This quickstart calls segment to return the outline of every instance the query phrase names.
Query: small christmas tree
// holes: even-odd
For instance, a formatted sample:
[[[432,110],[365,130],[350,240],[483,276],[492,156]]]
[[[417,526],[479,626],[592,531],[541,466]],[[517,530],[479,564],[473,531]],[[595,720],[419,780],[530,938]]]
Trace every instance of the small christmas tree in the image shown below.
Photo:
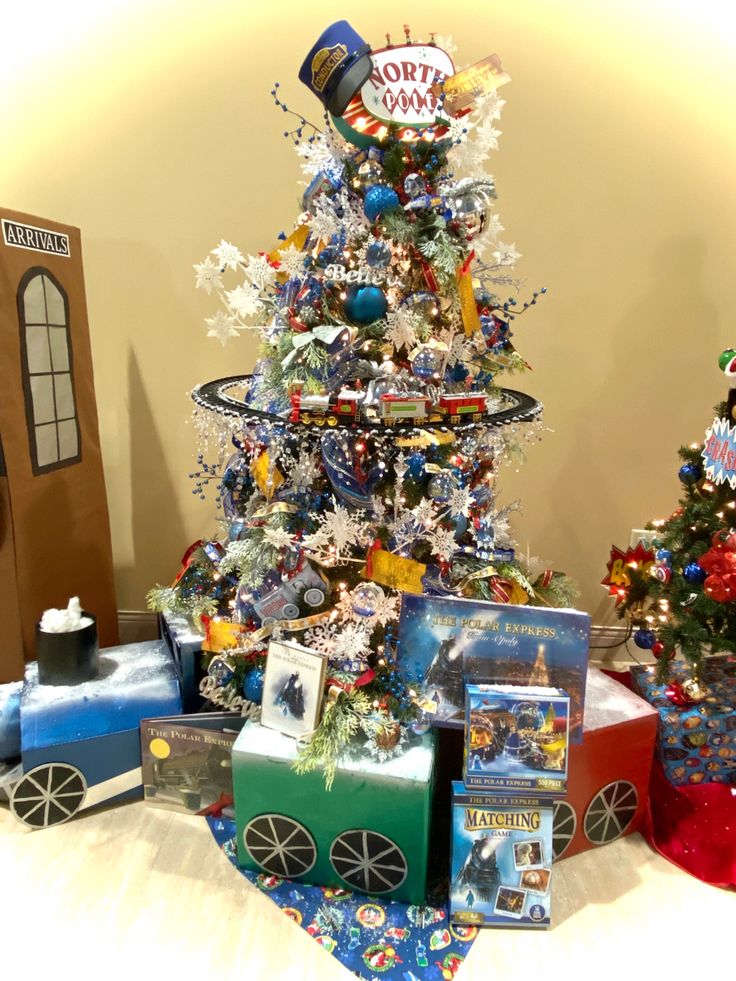
[[[219,463],[200,463],[196,493],[215,480],[223,522],[219,540],[192,550],[174,587],[151,592],[154,609],[217,618],[217,633],[226,622],[231,644],[215,664],[220,683],[256,696],[270,636],[291,638],[328,656],[330,696],[321,726],[301,751],[300,766],[331,766],[344,743],[360,732],[379,759],[401,744],[403,726],[418,712],[392,660],[402,591],[508,602],[569,606],[575,594],[568,579],[537,560],[516,554],[508,523],[515,505],[500,505],[496,483],[499,466],[529,438],[537,438],[541,406],[532,397],[500,386],[501,375],[528,369],[511,340],[519,312],[536,303],[536,291],[522,307],[498,294],[520,286],[510,275],[518,251],[498,238],[503,228],[494,210],[495,184],[484,166],[500,135],[495,126],[503,105],[496,87],[507,78],[495,56],[472,73],[471,99],[444,45],[410,40],[372,53],[364,72],[358,71],[369,47],[342,21],[321,37],[299,74],[328,107],[321,129],[299,116],[295,129],[284,133],[295,146],[308,181],[295,227],[270,251],[247,257],[225,240],[196,268],[197,285],[221,299],[221,309],[207,320],[210,335],[224,343],[246,330],[259,332],[263,351],[253,373],[202,384],[194,393],[202,437],[217,446]],[[347,55],[345,76],[324,82],[327,49]],[[279,110],[291,118],[277,85],[271,93]]]
[[[619,608],[620,616],[628,615],[635,628],[634,639],[639,647],[650,650],[659,659],[658,676],[661,682],[667,678],[669,662],[679,650],[692,668],[692,682],[699,683],[704,654],[736,650],[736,432],[733,413],[736,400],[731,387],[728,400],[716,407],[716,417],[703,442],[680,448],[679,453],[682,463],[678,474],[684,490],[678,506],[668,519],[653,521],[647,527],[653,534],[654,563],[629,569],[630,586]],[[720,356],[719,365],[731,383],[736,374],[736,350],[729,349]]]

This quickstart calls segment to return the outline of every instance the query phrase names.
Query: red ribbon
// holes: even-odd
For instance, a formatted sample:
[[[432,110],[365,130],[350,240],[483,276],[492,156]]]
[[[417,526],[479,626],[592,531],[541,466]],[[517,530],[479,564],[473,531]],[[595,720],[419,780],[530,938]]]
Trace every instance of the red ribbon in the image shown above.
[[[375,678],[376,674],[374,670],[369,668],[364,671],[355,682],[346,682],[333,678],[328,678],[326,682],[327,687],[332,686],[337,687],[346,692],[350,692],[354,689],[370,684]]]
[[[373,556],[375,552],[381,550],[382,546],[382,541],[378,538],[376,538],[369,548],[366,557],[366,575],[368,579],[371,579],[373,575]]]
[[[510,599],[513,587],[512,583],[508,580],[503,579],[499,577],[495,577],[490,580],[490,588],[495,598],[502,603],[508,603]]]
[[[439,289],[439,285],[435,275],[430,265],[426,259],[420,259],[419,260],[427,288],[431,291],[436,293]]]
[[[460,276],[466,275],[468,272],[471,264],[475,257],[475,252],[473,249],[469,254],[464,262],[460,268]]]
[[[197,812],[198,816],[209,816],[218,818],[222,816],[223,809],[232,805],[234,801],[233,796],[221,791],[219,799],[207,807]]]
[[[279,260],[271,258],[269,253],[263,252],[259,252],[258,255],[266,258],[270,266],[275,269],[279,269],[281,264]]]
[[[296,318],[296,317],[293,313],[289,312],[287,316],[288,321],[293,330],[298,333],[303,333],[308,332],[309,328]]]
[[[204,545],[204,540],[201,539],[194,542],[187,550],[181,560],[181,566],[172,585],[176,586],[179,582],[189,567],[192,561],[193,555],[196,550]]]

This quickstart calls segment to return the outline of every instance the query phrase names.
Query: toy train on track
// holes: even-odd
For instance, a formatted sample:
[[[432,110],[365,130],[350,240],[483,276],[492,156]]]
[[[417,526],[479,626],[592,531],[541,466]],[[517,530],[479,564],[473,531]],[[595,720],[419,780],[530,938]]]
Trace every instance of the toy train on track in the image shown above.
[[[441,394],[435,403],[427,396],[408,393],[384,394],[375,399],[363,392],[349,390],[334,394],[308,395],[298,390],[290,395],[292,408],[289,421],[309,424],[335,426],[339,423],[380,422],[388,426],[410,421],[419,424],[429,422],[442,423],[480,422],[488,410],[488,396],[483,392],[451,394]]]

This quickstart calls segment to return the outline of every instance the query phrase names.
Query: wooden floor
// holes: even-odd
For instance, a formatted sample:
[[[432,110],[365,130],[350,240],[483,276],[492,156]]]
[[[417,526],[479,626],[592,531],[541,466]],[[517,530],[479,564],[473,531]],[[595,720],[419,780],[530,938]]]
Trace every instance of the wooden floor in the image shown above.
[[[257,981],[272,979],[345,981],[352,976],[242,877],[217,848],[204,821],[135,803],[92,813],[47,831],[29,832],[0,805],[0,975],[32,981],[38,978],[149,978]],[[654,854],[637,834],[556,864],[553,882],[553,928],[546,932],[503,930],[484,931],[473,947],[457,981],[548,978],[635,981],[645,978],[693,979],[728,976],[736,914],[736,895],[701,884]]]

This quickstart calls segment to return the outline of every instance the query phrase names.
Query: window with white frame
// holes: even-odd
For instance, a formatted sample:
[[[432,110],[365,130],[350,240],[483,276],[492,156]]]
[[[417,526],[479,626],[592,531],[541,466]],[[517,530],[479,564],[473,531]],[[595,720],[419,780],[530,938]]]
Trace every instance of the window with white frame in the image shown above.
[[[68,298],[62,287],[48,270],[37,266],[25,274],[18,290],[18,305],[20,320],[23,379],[33,472],[37,474],[73,464],[80,460],[80,439],[74,392],[72,354],[70,339]]]

